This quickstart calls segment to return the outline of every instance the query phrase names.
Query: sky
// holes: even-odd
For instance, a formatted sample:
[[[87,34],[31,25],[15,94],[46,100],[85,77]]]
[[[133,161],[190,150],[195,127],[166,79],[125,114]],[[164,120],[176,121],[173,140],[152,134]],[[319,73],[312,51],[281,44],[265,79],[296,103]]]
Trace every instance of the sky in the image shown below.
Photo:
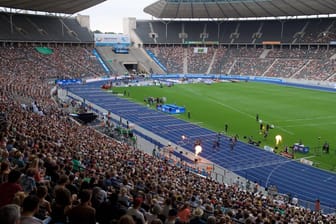
[[[153,17],[148,14],[142,11],[145,7],[157,1],[158,0],[108,0],[95,6],[80,12],[77,14],[86,15],[90,15],[90,25],[92,31],[97,30],[104,32],[110,32],[121,33],[123,32],[122,28],[122,24],[123,18],[131,17],[135,17],[138,19],[150,19]]]

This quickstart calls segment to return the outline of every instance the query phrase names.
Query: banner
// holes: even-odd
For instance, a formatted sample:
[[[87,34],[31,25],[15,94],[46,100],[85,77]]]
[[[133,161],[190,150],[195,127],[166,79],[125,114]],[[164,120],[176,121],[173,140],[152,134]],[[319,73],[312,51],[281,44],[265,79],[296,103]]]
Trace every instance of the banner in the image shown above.
[[[82,80],[80,79],[57,79],[56,81],[55,79],[55,84],[62,85],[69,85],[78,84],[82,84]]]
[[[130,43],[130,38],[128,35],[120,34],[99,34],[95,33],[94,36],[94,38],[96,46],[111,46],[117,48],[127,48],[130,46],[131,42]]]
[[[263,41],[262,44],[265,45],[279,45],[282,43],[279,41]]]
[[[194,53],[207,53],[208,52],[208,48],[206,47],[194,47]]]
[[[259,77],[254,77],[254,81],[258,81],[271,82],[281,83],[285,81],[284,80],[277,78],[260,77]]]
[[[184,41],[183,44],[189,44],[193,45],[191,44],[198,45],[204,44],[209,45],[219,45],[219,41]]]

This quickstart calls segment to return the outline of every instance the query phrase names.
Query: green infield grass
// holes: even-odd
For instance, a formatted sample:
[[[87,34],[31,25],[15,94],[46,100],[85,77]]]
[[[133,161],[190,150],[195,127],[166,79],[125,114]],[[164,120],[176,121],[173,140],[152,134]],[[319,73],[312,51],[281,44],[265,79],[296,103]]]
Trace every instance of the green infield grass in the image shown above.
[[[205,84],[199,84],[175,85],[171,87],[148,86],[138,87],[115,87],[112,91],[122,92],[127,91],[126,97],[133,101],[146,105],[144,99],[150,97],[164,97],[167,99],[166,103],[173,104],[186,107],[186,110],[190,112],[190,121],[187,116],[187,113],[175,115],[177,118],[187,120],[194,123],[217,132],[223,132],[226,123],[228,126],[228,135],[233,135],[238,134],[240,140],[247,142],[248,137],[252,137],[253,141],[261,141],[260,147],[267,145],[275,148],[275,135],[282,135],[282,141],[278,146],[277,153],[282,152],[286,146],[291,146],[295,143],[301,143],[310,148],[309,154],[295,153],[295,158],[307,157],[315,163],[318,167],[336,172],[336,93],[269,84],[249,82],[241,82],[237,83],[217,83],[209,85]],[[265,138],[260,130],[260,123],[256,118],[257,114],[264,125],[268,124],[275,127],[269,130],[268,136]],[[329,153],[324,153],[321,148],[325,142],[329,142],[330,148]]]

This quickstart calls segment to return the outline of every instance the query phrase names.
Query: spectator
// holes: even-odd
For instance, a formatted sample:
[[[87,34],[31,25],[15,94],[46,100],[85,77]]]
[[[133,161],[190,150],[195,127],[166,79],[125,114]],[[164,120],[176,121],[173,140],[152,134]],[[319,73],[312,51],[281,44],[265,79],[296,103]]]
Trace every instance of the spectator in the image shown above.
[[[25,193],[29,194],[36,191],[36,182],[34,178],[36,171],[34,168],[29,168],[26,172],[26,174],[22,176],[20,181],[21,183],[21,185]]]
[[[37,213],[37,212],[39,208],[39,199],[37,196],[31,195],[25,198],[23,202],[22,211],[20,220],[20,224],[43,224],[42,220],[39,219],[33,216]]]
[[[180,222],[185,223],[189,223],[191,215],[191,212],[189,203],[184,203],[184,204],[179,210],[177,216],[178,217]]]
[[[45,199],[48,193],[48,190],[46,186],[39,186],[37,189],[36,195],[39,199],[39,209],[35,216],[36,217],[42,220],[46,219],[51,213],[51,207],[50,202]]]
[[[102,205],[101,212],[99,215],[97,212],[97,221],[101,224],[105,224],[113,222],[114,223],[118,221],[122,216],[126,214],[128,206],[127,208],[119,203],[118,202],[118,194],[115,192],[114,194],[113,192],[109,198],[109,200]]]
[[[155,204],[150,210],[150,211],[146,213],[145,218],[146,216],[147,223],[151,223],[152,221],[158,219],[159,217],[160,212],[161,214],[161,208],[159,204]]]
[[[51,217],[53,222],[55,223],[59,222],[62,223],[66,223],[67,218],[66,217],[65,213],[70,209],[70,206],[72,202],[71,194],[69,190],[64,187],[60,187],[56,188],[56,186],[54,192],[55,199],[52,204],[52,209]]]
[[[2,161],[4,162],[1,162],[0,169],[0,184],[7,182],[8,178],[8,174],[9,174],[11,169],[10,168],[10,163],[6,161]]]
[[[202,219],[203,214],[203,210],[199,207],[198,207],[195,209],[194,210],[192,214],[192,217],[189,223],[192,224],[203,224],[207,223]]]
[[[0,208],[0,223],[3,224],[20,224],[20,207],[17,205],[13,204],[9,204]]]
[[[178,214],[176,209],[170,209],[168,215],[168,217],[164,223],[165,224],[174,224],[181,223],[178,218],[177,215]]]
[[[9,173],[8,178],[8,182],[4,183],[0,185],[0,207],[12,203],[13,198],[16,193],[23,190],[20,184],[19,185],[19,180],[21,176],[21,172],[14,170],[13,170]]]
[[[69,217],[70,223],[75,224],[96,224],[96,210],[90,205],[91,201],[92,193],[88,190],[83,190],[79,195],[80,200],[80,204],[77,206],[72,208],[66,213]]]
[[[123,215],[119,220],[119,224],[136,224],[133,218],[131,217],[133,216],[127,215]]]
[[[140,209],[142,202],[143,199],[141,198],[135,198],[133,202],[133,206],[129,208],[126,214],[132,216],[136,224],[144,224],[146,223],[144,215],[140,210]]]

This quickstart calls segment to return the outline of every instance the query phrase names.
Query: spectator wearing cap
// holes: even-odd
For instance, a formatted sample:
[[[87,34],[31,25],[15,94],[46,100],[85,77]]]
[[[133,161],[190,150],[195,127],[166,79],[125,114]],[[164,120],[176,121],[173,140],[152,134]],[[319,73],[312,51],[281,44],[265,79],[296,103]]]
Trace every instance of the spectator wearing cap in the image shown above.
[[[83,190],[79,195],[80,200],[80,204],[77,206],[72,208],[66,212],[66,215],[68,215],[71,224],[96,224],[96,210],[89,204],[91,204],[91,200],[92,194],[90,190]]]
[[[133,206],[129,208],[126,214],[132,216],[136,223],[137,224],[144,224],[146,223],[144,215],[140,210],[140,209],[142,202],[142,198],[135,198],[133,202]]]
[[[8,177],[8,181],[7,182],[0,185],[0,207],[11,203],[13,199],[15,194],[20,191],[24,191],[19,183],[19,180],[21,176],[21,172],[14,170],[13,170],[9,173]]]
[[[194,209],[192,213],[192,217],[190,221],[190,224],[204,224],[206,223],[205,220],[202,219],[203,213],[203,209],[202,209],[199,207],[198,207]]]
[[[3,224],[19,224],[20,222],[20,208],[18,205],[14,204],[9,204],[0,208],[0,223]]]

